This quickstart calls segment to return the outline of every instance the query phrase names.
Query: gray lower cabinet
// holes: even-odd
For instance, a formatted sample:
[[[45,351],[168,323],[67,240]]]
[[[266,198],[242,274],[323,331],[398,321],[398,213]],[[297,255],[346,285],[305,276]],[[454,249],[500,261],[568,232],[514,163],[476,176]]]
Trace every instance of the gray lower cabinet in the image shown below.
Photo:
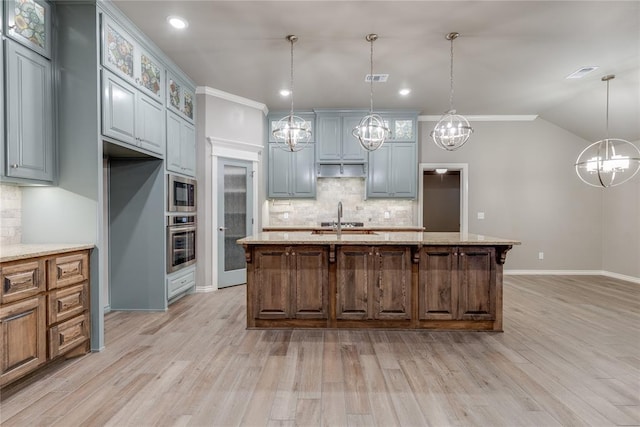
[[[54,144],[52,67],[49,60],[8,38],[5,42],[6,55],[5,60],[6,96],[4,100],[6,111],[6,177],[20,178],[50,182],[54,180]]]
[[[195,137],[195,127],[190,123],[181,117],[167,110],[167,125],[166,129],[167,139],[167,147],[166,166],[167,170],[180,173],[191,176],[195,176],[195,169],[196,157],[195,146],[196,142]]]
[[[292,152],[286,151],[280,148],[275,144],[269,144],[268,198],[315,198],[316,194],[315,153],[314,143],[299,152]]]
[[[165,142],[164,107],[155,100],[144,94],[118,77],[107,71],[103,70],[102,111],[102,131],[104,135],[134,146],[160,154],[164,154]]]
[[[377,150],[369,153],[369,163],[366,190],[368,198],[415,198],[417,194],[417,147],[416,143],[401,143],[393,142],[385,144]]]
[[[195,286],[195,266],[185,269],[181,270],[172,275],[167,277],[167,295],[169,300],[191,289]]]

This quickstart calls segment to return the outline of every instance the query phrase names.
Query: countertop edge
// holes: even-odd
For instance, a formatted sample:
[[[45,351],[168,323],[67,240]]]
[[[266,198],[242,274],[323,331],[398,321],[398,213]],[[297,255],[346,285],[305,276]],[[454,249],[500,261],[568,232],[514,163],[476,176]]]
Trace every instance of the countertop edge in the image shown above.
[[[339,238],[334,234],[312,234],[308,232],[263,232],[256,235],[237,240],[239,245],[286,245],[290,244],[299,245],[394,245],[427,246],[508,246],[520,245],[522,243],[514,239],[508,239],[468,233],[463,238],[457,233],[401,232],[394,232],[375,234],[344,234]]]
[[[83,243],[55,244],[57,243],[47,243],[45,244],[22,244],[4,245],[0,246],[0,263],[5,263],[9,262],[58,254],[62,254],[66,253],[95,248],[95,244]]]

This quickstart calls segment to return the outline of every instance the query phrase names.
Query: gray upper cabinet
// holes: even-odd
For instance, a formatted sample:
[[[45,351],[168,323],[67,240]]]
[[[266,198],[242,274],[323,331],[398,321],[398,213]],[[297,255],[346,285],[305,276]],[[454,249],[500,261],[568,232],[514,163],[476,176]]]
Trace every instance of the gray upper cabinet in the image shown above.
[[[106,15],[102,13],[102,44],[101,49],[102,65],[158,102],[162,103],[164,99],[165,87],[165,70],[160,60],[143,48],[141,44],[134,37]]]
[[[6,24],[3,30],[4,34],[19,43],[47,58],[51,58],[52,46],[52,14],[51,5],[43,0],[3,0],[6,7],[5,16]]]
[[[118,77],[107,71],[103,71],[102,110],[102,133],[107,136],[134,146],[148,150],[158,154],[164,154],[165,142],[164,108],[151,98],[145,95]]]
[[[417,194],[417,143],[401,143],[386,143],[376,151],[369,153],[369,164],[366,188],[367,198],[415,198]]]
[[[319,163],[366,163],[366,152],[360,146],[358,142],[351,133],[353,128],[358,124],[362,117],[356,113],[318,113],[317,118],[317,126],[318,132],[316,150],[317,148],[317,159]]]
[[[168,111],[167,114],[167,147],[166,166],[167,170],[191,176],[195,176],[196,168],[196,159],[195,146],[196,142],[195,133],[195,127],[180,116]]]
[[[5,112],[4,103],[5,105],[4,82],[4,42],[2,39],[3,18],[2,13],[2,6],[0,6],[0,146],[2,147],[0,150],[0,175],[4,175],[6,165],[5,162],[5,127],[4,122]]]
[[[32,50],[10,40],[5,40],[6,60],[5,76],[6,80],[6,143],[7,147],[6,176],[10,177],[52,182],[54,178],[54,143],[52,71],[50,61]]]
[[[291,152],[283,150],[275,144],[269,144],[268,181],[268,198],[315,198],[316,194],[315,155],[314,144],[298,152]]]
[[[136,134],[138,139],[138,143],[141,148],[160,154],[164,154],[166,142],[165,117],[165,109],[152,98],[138,92],[136,106]]]

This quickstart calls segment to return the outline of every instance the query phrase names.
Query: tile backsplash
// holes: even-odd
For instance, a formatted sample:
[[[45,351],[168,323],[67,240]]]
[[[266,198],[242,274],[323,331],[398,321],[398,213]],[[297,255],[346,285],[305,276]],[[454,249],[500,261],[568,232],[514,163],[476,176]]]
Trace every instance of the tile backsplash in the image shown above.
[[[343,222],[349,222],[353,221],[364,222],[365,226],[409,226],[416,225],[416,219],[417,202],[412,200],[396,199],[371,199],[365,200],[365,180],[360,178],[319,178],[317,182],[317,195],[315,200],[305,199],[267,200],[265,225],[278,226],[319,226],[320,222],[337,220],[337,203],[342,200],[343,208]]]
[[[21,243],[22,235],[21,219],[22,209],[22,192],[20,187],[12,185],[0,184],[0,244],[4,245]]]

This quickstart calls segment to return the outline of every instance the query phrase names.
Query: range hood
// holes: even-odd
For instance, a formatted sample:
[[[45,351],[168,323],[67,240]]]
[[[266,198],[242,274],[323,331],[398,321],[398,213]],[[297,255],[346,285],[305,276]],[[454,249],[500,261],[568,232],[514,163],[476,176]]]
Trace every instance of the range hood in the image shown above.
[[[361,178],[365,178],[367,174],[367,165],[364,163],[353,164],[345,163],[321,163],[317,165],[317,178],[352,178],[356,177]]]

